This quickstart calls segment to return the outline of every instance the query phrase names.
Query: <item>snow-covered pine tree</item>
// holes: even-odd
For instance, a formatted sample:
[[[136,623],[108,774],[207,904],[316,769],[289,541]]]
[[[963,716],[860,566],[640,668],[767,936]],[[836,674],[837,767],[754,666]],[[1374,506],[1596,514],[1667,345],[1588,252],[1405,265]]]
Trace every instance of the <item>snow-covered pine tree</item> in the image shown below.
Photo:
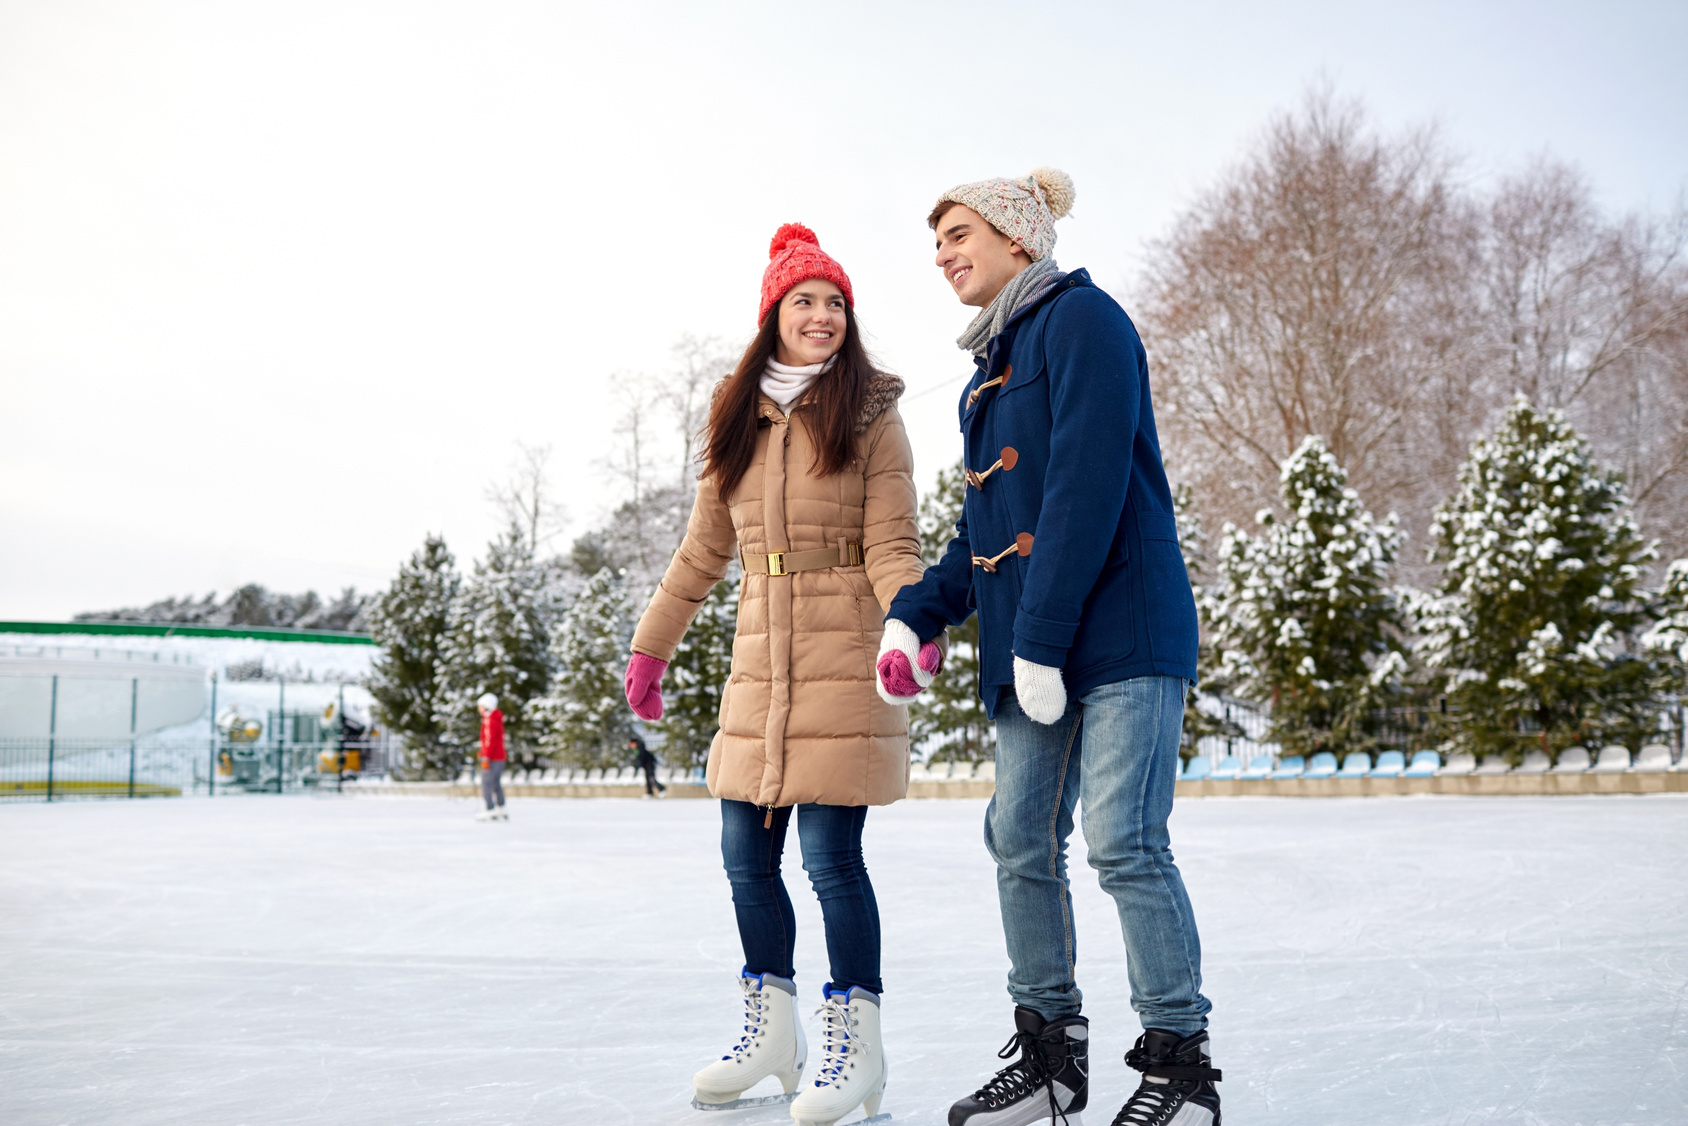
[[[721,698],[731,671],[741,577],[735,562],[724,581],[718,583],[705,600],[673,656],[665,676],[665,711],[659,727],[664,737],[662,759],[670,766],[694,768],[705,763],[718,723]]]
[[[1665,679],[1668,686],[1678,692],[1688,691],[1688,557],[1672,561],[1667,571],[1665,580],[1657,595],[1658,618],[1642,637],[1642,648],[1655,654],[1664,666]]]
[[[1443,581],[1436,595],[1422,600],[1417,614],[1421,650],[1429,667],[1441,673],[1460,739],[1479,755],[1502,754],[1515,762],[1532,746],[1552,753],[1583,741],[1624,740],[1646,722],[1652,691],[1648,664],[1629,651],[1633,634],[1646,620],[1638,589],[1645,564],[1657,553],[1640,535],[1621,477],[1596,465],[1586,444],[1557,410],[1540,412],[1520,393],[1493,435],[1475,444],[1452,497],[1435,511],[1431,559],[1443,562]]]
[[[1229,689],[1229,683],[1220,672],[1214,648],[1208,640],[1213,630],[1202,614],[1203,635],[1198,652],[1199,681],[1189,692],[1185,707],[1180,754],[1186,761],[1196,754],[1200,740],[1206,737],[1240,737],[1243,733],[1240,726],[1223,718],[1223,706],[1211,711],[1202,707],[1203,700],[1211,700]],[[1204,526],[1194,503],[1193,490],[1186,482],[1172,484],[1172,496],[1179,544],[1189,580],[1200,611],[1204,604],[1204,577],[1210,563]]]
[[[1381,705],[1405,668],[1400,633],[1401,609],[1388,577],[1403,537],[1394,514],[1376,522],[1347,481],[1346,473],[1318,436],[1307,436],[1281,469],[1280,495],[1286,518],[1264,509],[1257,518],[1264,530],[1255,538],[1227,523],[1219,552],[1218,579],[1203,600],[1221,675],[1233,681],[1242,695],[1272,703],[1272,738],[1291,754],[1368,749],[1374,743],[1371,711]]]
[[[994,728],[985,711],[980,695],[979,625],[976,614],[961,626],[948,629],[948,650],[943,671],[910,707],[910,742],[917,750],[924,747],[928,761],[977,761],[995,758]],[[917,519],[923,554],[929,566],[936,563],[955,534],[962,515],[966,486],[963,463],[959,462],[940,472],[934,489],[921,498]]]
[[[463,750],[464,761],[477,752],[480,720],[474,701],[485,691],[497,695],[503,716],[511,770],[527,770],[539,765],[536,728],[529,705],[544,693],[551,675],[545,618],[546,574],[535,563],[523,530],[514,525],[492,542],[453,605],[444,648],[444,690],[440,717],[449,735]]]
[[[632,632],[631,605],[623,578],[605,567],[589,580],[557,626],[550,644],[550,657],[556,669],[550,688],[537,708],[545,724],[544,748],[552,758],[580,766],[596,767],[630,761],[625,745],[633,729],[633,716],[624,698],[623,677]]]
[[[454,559],[441,536],[430,535],[400,570],[389,589],[377,597],[369,613],[370,631],[381,649],[365,682],[374,699],[378,722],[405,738],[409,768],[430,779],[454,776],[458,768],[460,749],[443,741],[446,732],[442,721],[442,654],[452,605],[461,585]]]

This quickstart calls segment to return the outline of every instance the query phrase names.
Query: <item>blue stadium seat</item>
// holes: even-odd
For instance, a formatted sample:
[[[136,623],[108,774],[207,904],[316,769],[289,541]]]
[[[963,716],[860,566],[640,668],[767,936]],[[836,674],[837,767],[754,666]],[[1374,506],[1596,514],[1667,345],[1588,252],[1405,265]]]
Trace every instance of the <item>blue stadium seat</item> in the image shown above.
[[[1210,777],[1217,779],[1236,779],[1240,773],[1243,765],[1239,759],[1232,755],[1225,755],[1214,766]]]
[[[1376,765],[1371,772],[1372,777],[1399,777],[1407,766],[1402,752],[1397,750],[1386,750],[1380,753]]]
[[[1253,780],[1266,778],[1270,776],[1273,766],[1272,756],[1268,754],[1255,755],[1249,762],[1246,768],[1239,773],[1238,778]]]
[[[1415,753],[1410,763],[1402,775],[1406,777],[1430,777],[1436,774],[1441,765],[1440,757],[1436,751],[1422,750]]]
[[[1180,778],[1187,781],[1195,781],[1207,778],[1211,771],[1211,762],[1207,757],[1198,755],[1190,759],[1183,769]]]
[[[1318,752],[1308,762],[1305,773],[1305,777],[1312,778],[1327,778],[1336,774],[1338,767],[1337,761],[1334,754],[1330,752]]]
[[[1298,755],[1283,756],[1270,776],[1275,779],[1294,778],[1301,777],[1306,769],[1306,762],[1304,756]]]
[[[1342,767],[1337,776],[1342,777],[1365,777],[1371,772],[1371,760],[1369,754],[1365,752],[1351,752],[1345,756]]]

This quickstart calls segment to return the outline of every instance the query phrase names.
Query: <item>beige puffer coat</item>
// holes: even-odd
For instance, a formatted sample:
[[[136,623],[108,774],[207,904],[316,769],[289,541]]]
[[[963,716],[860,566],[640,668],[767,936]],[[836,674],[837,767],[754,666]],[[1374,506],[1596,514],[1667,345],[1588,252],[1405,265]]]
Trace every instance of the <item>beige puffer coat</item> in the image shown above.
[[[755,459],[730,501],[723,502],[711,477],[702,479],[685,537],[635,632],[633,650],[668,661],[708,593],[725,574],[736,548],[748,554],[833,548],[852,541],[862,545],[866,565],[802,571],[784,576],[746,572],[741,590],[731,672],[707,766],[708,789],[716,796],[775,808],[809,802],[833,805],[883,805],[906,796],[908,771],[907,708],[886,704],[877,693],[875,668],[885,610],[902,587],[919,579],[925,569],[919,551],[911,448],[895,403],[904,386],[895,376],[873,376],[858,424],[861,458],[856,468],[821,478],[809,473],[816,454],[807,426],[795,424],[763,395]]]

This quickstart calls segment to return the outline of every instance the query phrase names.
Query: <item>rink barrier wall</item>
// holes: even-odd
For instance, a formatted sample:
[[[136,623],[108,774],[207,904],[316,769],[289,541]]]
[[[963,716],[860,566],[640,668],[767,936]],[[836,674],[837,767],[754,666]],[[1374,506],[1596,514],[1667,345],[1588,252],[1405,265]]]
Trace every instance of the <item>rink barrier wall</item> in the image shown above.
[[[1242,796],[1300,797],[1304,798],[1421,795],[1522,796],[1688,793],[1688,771],[1558,774],[1454,775],[1413,778],[1320,778],[1178,781],[1178,798]],[[549,798],[643,798],[644,784],[588,784],[504,782],[506,796]],[[363,796],[480,798],[478,786],[446,782],[370,782],[346,784],[344,793]],[[995,784],[987,780],[910,782],[908,797],[912,799],[990,798]],[[668,782],[667,797],[685,799],[709,798],[706,786],[696,783]]]

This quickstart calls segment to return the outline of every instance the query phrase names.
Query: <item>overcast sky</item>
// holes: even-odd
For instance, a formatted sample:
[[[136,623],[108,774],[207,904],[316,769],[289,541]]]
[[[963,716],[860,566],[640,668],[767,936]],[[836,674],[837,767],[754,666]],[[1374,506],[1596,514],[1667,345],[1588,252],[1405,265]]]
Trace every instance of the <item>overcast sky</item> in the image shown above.
[[[507,470],[517,440],[553,444],[577,532],[612,498],[603,473],[619,372],[661,369],[678,334],[749,335],[769,236],[782,221],[805,221],[849,271],[871,346],[911,387],[905,406],[923,482],[958,455],[951,387],[968,365],[952,341],[968,319],[935,270],[923,217],[938,193],[958,182],[1054,165],[1073,175],[1078,197],[1055,254],[1123,297],[1148,241],[1322,73],[1390,130],[1436,119],[1479,183],[1542,151],[1579,163],[1611,210],[1670,209],[1688,184],[1688,3],[1607,3],[854,4],[613,3],[115,3],[0,0],[0,618],[44,619],[255,582],[286,590],[380,587],[428,531],[442,531],[466,568],[496,527],[484,489]]]

